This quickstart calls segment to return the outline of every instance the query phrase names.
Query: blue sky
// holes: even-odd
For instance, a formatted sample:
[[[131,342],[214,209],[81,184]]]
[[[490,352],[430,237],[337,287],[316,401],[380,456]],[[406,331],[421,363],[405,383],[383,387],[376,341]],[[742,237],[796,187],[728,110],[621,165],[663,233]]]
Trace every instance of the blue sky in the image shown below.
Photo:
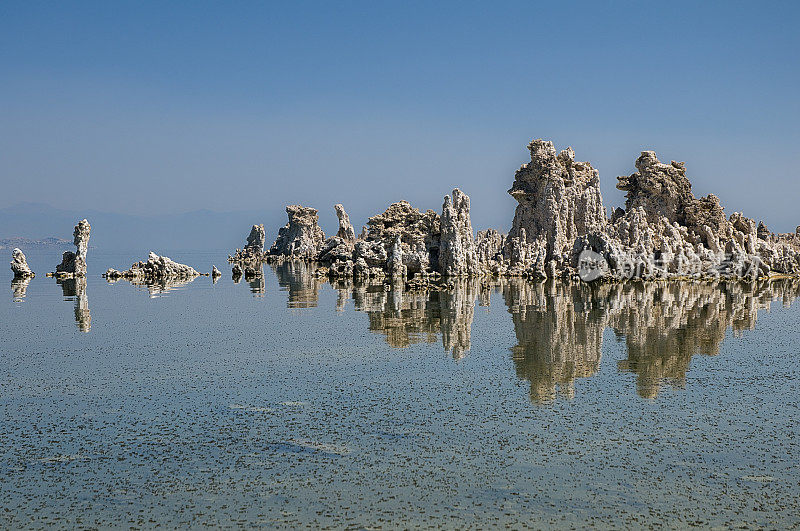
[[[268,220],[290,202],[319,207],[326,230],[336,224],[332,204],[343,202],[357,226],[395,200],[407,199],[420,208],[441,209],[442,196],[457,185],[472,197],[474,228],[509,228],[515,203],[506,193],[520,164],[527,160],[526,143],[534,138],[548,138],[599,168],[606,207],[621,205],[624,196],[614,188],[617,176],[634,172],[633,163],[641,149],[654,149],[662,160],[685,160],[697,195],[713,192],[720,196],[729,214],[738,209],[784,232],[798,225],[800,118],[800,2],[435,2],[228,2],[82,2],[3,2],[0,6],[0,174],[4,187],[0,208],[24,201],[124,213],[157,214],[207,208],[220,211],[263,209]]]

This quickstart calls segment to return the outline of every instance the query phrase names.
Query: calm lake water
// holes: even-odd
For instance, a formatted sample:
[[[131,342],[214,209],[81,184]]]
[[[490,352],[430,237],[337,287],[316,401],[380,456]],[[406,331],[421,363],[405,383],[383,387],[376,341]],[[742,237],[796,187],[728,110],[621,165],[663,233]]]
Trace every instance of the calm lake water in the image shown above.
[[[137,286],[125,281],[108,283],[99,276],[108,267],[122,268],[147,255],[146,251],[112,254],[90,249],[88,279],[60,283],[44,276],[59,262],[60,249],[27,252],[36,276],[27,286],[12,283],[9,267],[0,268],[5,297],[0,295],[0,412],[2,416],[0,455],[0,524],[3,528],[240,525],[271,527],[324,526],[362,528],[532,526],[741,526],[787,527],[800,525],[800,311],[792,302],[800,293],[797,280],[757,284],[657,283],[593,286],[555,282],[462,281],[449,293],[410,293],[374,286],[333,285],[316,280],[303,264],[265,265],[263,277],[234,284],[223,253],[164,253],[205,272],[215,264],[226,273],[215,285],[208,276],[177,286]]]

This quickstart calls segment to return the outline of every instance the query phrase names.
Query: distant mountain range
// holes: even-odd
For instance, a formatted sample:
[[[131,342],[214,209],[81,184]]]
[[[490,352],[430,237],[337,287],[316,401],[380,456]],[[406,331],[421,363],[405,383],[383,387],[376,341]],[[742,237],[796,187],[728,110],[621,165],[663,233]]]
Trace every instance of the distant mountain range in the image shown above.
[[[51,237],[40,239],[33,239],[21,237],[13,237],[15,238],[0,239],[0,249],[26,248],[48,246],[62,246],[71,244],[72,241],[60,238]]]
[[[200,210],[177,214],[142,216],[111,213],[93,210],[82,211],[63,209],[40,203],[21,203],[0,210],[0,248],[36,246],[53,244],[71,246],[73,228],[80,219],[87,218],[92,226],[90,246],[97,249],[118,250],[140,249],[157,251],[161,250],[233,250],[244,245],[251,226],[256,223],[264,223],[267,233],[268,243],[275,239],[278,228],[286,223],[285,211],[268,212],[253,211],[219,212]]]

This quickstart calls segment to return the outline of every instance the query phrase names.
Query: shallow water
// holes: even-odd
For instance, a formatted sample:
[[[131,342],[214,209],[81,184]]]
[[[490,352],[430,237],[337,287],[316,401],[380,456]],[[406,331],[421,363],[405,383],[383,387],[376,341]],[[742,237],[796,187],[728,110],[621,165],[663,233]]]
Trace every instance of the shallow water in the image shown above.
[[[383,287],[322,283],[302,263],[264,268],[264,277],[233,283],[223,253],[165,253],[207,272],[213,262],[227,274],[215,284],[206,276],[181,285],[141,286],[99,278],[105,268],[127,266],[147,252],[107,254],[90,249],[88,279],[60,283],[43,275],[60,261],[56,250],[27,253],[37,277],[26,286],[12,284],[10,269],[0,272],[7,296],[0,296],[0,406],[3,422],[0,462],[1,527],[202,525],[379,527],[600,526],[688,525],[785,527],[800,524],[800,427],[798,423],[800,312],[792,302],[800,293],[798,281],[777,281],[755,285],[638,283],[602,287],[559,283],[461,281],[450,293],[408,293]]]

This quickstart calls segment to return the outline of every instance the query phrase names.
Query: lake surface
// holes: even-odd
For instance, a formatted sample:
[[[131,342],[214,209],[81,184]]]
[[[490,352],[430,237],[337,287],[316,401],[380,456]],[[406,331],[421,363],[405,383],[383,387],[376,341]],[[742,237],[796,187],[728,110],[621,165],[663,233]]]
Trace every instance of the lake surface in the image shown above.
[[[126,268],[147,251],[112,254],[90,249],[88,279],[60,282],[44,276],[60,261],[60,248],[27,252],[37,277],[26,285],[12,283],[9,267],[0,268],[0,336],[0,412],[3,418],[0,451],[0,527],[223,526],[382,528],[492,526],[637,527],[663,523],[669,527],[702,526],[790,527],[800,525],[800,311],[792,303],[800,293],[800,282],[791,279],[753,285],[733,283],[636,283],[596,286],[556,282],[461,281],[449,292],[410,293],[384,286],[322,283],[304,264],[264,265],[263,276],[234,284],[223,253],[164,253],[205,272],[215,263],[226,274],[216,283],[206,276],[178,285],[137,286],[125,281],[109,283],[99,276],[107,267]]]

